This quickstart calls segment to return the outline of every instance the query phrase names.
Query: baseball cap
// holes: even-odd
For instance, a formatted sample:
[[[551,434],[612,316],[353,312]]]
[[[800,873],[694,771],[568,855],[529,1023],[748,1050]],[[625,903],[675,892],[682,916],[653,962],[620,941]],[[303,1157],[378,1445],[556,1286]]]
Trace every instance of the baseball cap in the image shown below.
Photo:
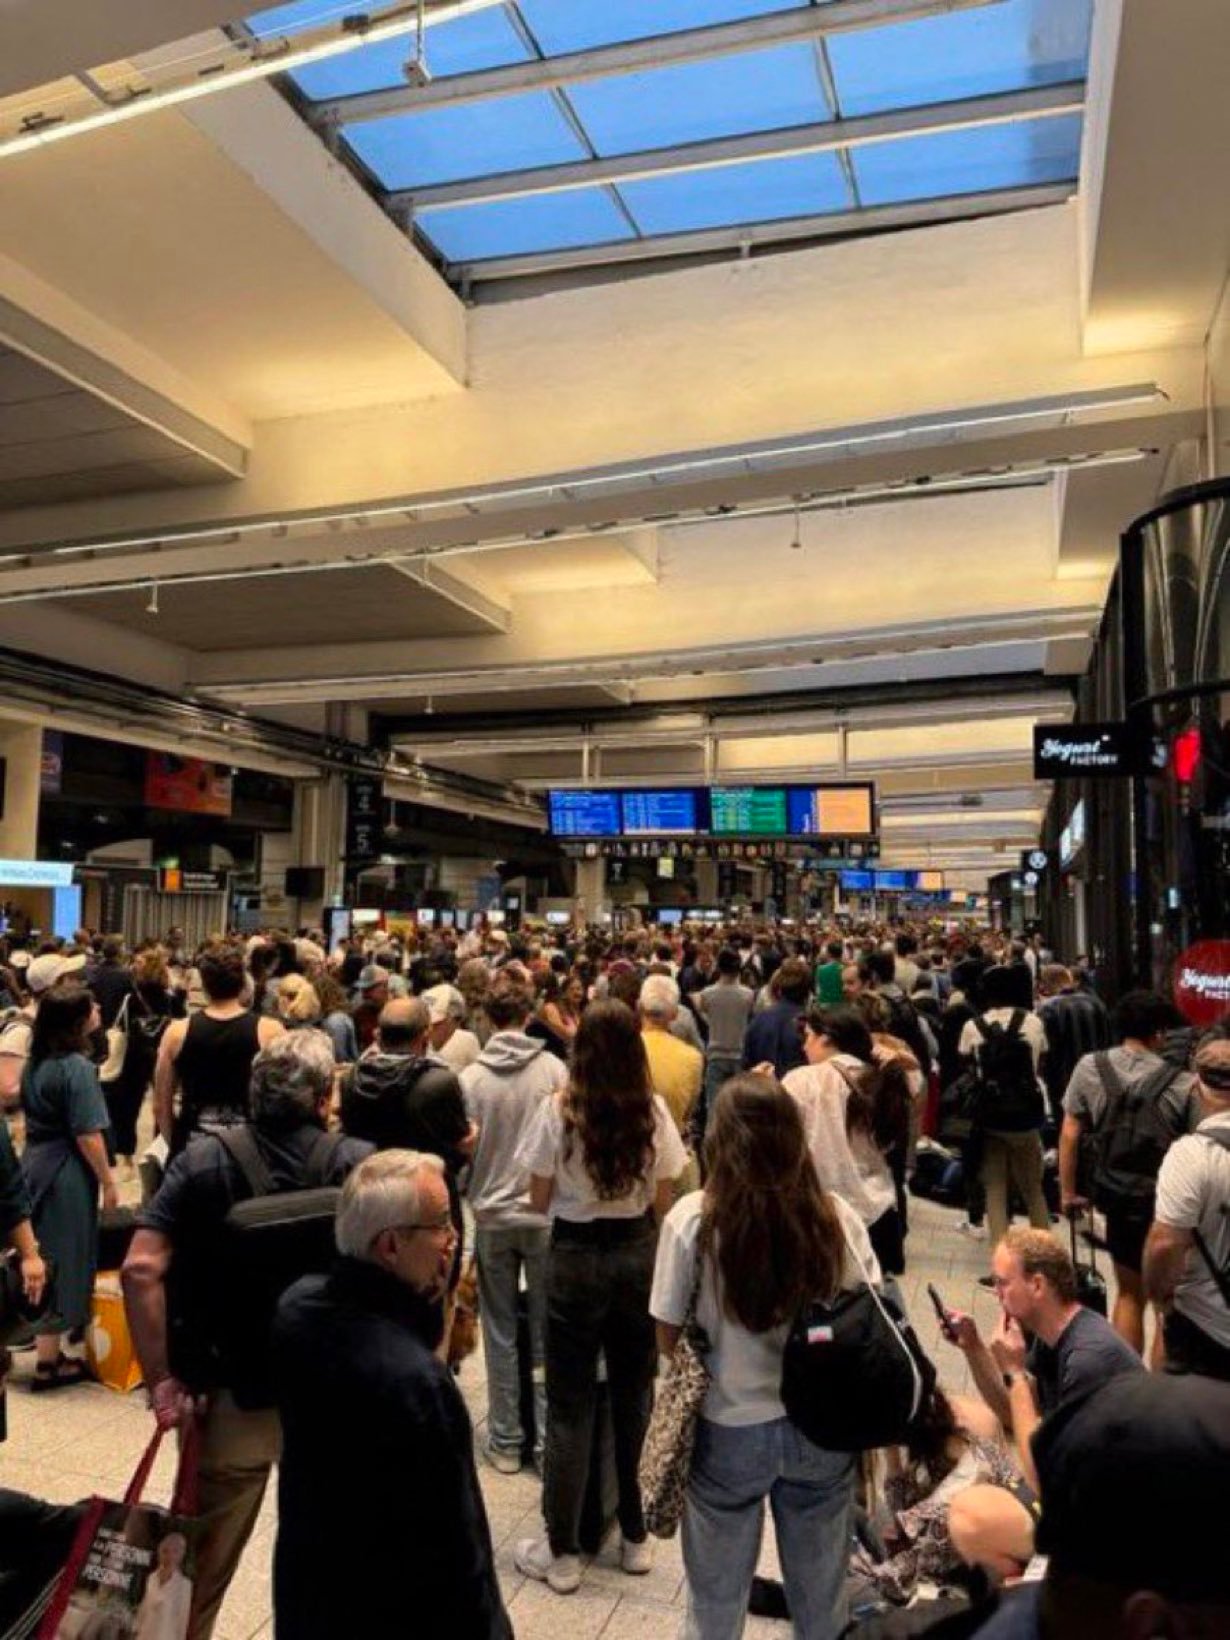
[[[48,953],[34,958],[28,965],[26,972],[26,984],[33,993],[41,993],[49,989],[59,980],[67,975],[84,969],[86,959],[83,953],[68,957]]]
[[[388,982],[390,976],[387,970],[375,964],[367,964],[362,968],[354,987],[360,991],[366,991]]]
[[[461,992],[456,987],[449,984],[440,984],[423,991],[421,999],[428,1008],[432,1023],[439,1023],[450,1017],[464,1018],[466,1011],[466,1004]]]

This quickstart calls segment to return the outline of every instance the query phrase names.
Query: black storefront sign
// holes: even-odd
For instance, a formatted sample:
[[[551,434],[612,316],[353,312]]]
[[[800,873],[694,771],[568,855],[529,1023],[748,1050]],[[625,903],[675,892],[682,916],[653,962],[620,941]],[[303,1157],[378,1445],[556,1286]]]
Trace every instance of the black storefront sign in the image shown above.
[[[1052,863],[1052,856],[1050,852],[1040,847],[1022,851],[1021,858],[1021,874],[1033,873],[1036,880],[1049,869]]]
[[[346,858],[349,863],[366,863],[377,859],[380,855],[383,831],[383,780],[379,777],[356,775],[350,777],[347,784]]]
[[[1092,779],[1130,777],[1143,772],[1143,764],[1148,754],[1134,728],[1124,722],[1071,725],[1034,725],[1034,778],[1041,780],[1072,778]]]

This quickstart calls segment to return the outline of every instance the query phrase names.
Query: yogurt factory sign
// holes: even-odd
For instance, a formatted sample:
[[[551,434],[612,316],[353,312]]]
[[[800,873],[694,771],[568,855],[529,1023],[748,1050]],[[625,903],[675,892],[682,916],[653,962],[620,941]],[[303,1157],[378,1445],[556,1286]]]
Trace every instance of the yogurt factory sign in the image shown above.
[[[1198,1028],[1210,1028],[1230,1013],[1230,940],[1211,939],[1197,942],[1188,948],[1176,961],[1174,973],[1175,1000],[1187,1019]]]
[[[1073,725],[1035,725],[1034,730],[1034,775],[1036,779],[1049,780],[1082,776],[1100,778],[1131,776],[1140,772],[1140,757],[1137,737],[1125,723]]]

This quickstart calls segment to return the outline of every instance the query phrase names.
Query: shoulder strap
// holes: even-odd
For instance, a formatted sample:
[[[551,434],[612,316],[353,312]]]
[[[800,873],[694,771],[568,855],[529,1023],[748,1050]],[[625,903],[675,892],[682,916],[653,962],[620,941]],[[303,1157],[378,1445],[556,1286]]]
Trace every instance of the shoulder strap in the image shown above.
[[[1100,1050],[1093,1055],[1095,1068],[1102,1084],[1106,1099],[1103,1115],[1097,1126],[1103,1125],[1108,1112],[1117,1105],[1124,1092],[1123,1086],[1114,1070],[1107,1050]]]
[[[1224,1302],[1230,1307],[1230,1273],[1215,1264],[1205,1240],[1198,1230],[1193,1230],[1194,1243],[1214,1282]]]
[[[315,1188],[326,1185],[331,1166],[344,1137],[343,1133],[323,1131],[315,1136],[305,1164],[304,1173],[306,1186]]]
[[[277,1185],[261,1151],[251,1124],[244,1124],[219,1129],[214,1135],[241,1171],[253,1197],[277,1194]]]
[[[990,1040],[994,1030],[998,1030],[998,1026],[992,1026],[981,1013],[975,1012],[971,1021],[984,1041]]]
[[[1141,1099],[1149,1101],[1159,1100],[1166,1092],[1182,1072],[1182,1067],[1168,1062],[1164,1062],[1159,1068],[1142,1080],[1136,1091]]]
[[[1011,1039],[1015,1039],[1021,1035],[1024,1021],[1026,1017],[1026,1010],[1019,1008],[1014,1009],[1005,1032],[1006,1036]]]

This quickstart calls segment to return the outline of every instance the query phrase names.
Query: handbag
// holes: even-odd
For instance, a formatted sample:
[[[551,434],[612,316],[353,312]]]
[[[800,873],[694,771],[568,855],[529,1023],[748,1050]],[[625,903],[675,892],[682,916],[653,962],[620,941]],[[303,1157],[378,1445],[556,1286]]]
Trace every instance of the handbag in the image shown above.
[[[678,1341],[659,1387],[641,1455],[638,1473],[646,1530],[662,1539],[673,1537],[681,1521],[691,1468],[697,1421],[712,1379],[706,1359],[711,1347],[707,1333],[695,1320],[704,1263],[703,1241],[698,1238],[695,1273]]]
[[[164,1434],[157,1429],[119,1503],[95,1496],[88,1503],[57,1585],[38,1631],[38,1640],[58,1640],[61,1635],[82,1634],[123,1640],[145,1627],[142,1618],[152,1588],[160,1603],[158,1634],[172,1640],[186,1640],[190,1618],[199,1526],[195,1519],[199,1432],[194,1420],[184,1435],[170,1510],[141,1502]],[[170,1568],[169,1579],[160,1581],[160,1567]]]
[[[105,1086],[117,1082],[122,1075],[127,1054],[129,1041],[129,1010],[130,994],[125,996],[114,1022],[106,1031],[107,1055],[99,1070],[99,1080]]]
[[[789,1419],[813,1444],[826,1450],[852,1453],[906,1443],[914,1423],[934,1389],[938,1376],[904,1315],[893,1301],[881,1295],[865,1275],[856,1287],[839,1291],[833,1298],[806,1304],[790,1328],[783,1354],[781,1398]]]

